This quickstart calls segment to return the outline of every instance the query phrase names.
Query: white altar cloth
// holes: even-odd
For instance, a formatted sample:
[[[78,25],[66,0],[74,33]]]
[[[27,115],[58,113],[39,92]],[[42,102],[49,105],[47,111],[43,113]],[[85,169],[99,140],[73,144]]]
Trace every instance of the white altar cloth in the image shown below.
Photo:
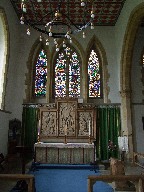
[[[60,143],[48,143],[38,142],[40,143],[35,143],[35,147],[42,147],[57,148],[94,148],[94,144],[84,143],[66,143],[68,144]]]

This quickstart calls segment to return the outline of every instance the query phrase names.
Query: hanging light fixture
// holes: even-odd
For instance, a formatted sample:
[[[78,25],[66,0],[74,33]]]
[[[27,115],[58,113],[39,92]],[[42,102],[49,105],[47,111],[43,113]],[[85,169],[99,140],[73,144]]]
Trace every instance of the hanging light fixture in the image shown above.
[[[40,41],[42,41],[42,34],[46,34],[48,37],[45,45],[49,45],[49,38],[53,38],[53,39],[59,38],[63,38],[71,43],[72,43],[72,35],[79,33],[82,31],[82,38],[86,38],[85,32],[84,31],[89,25],[91,29],[94,29],[94,8],[93,4],[94,0],[68,0],[70,1],[64,0],[53,1],[45,0],[35,0],[37,1],[29,0],[18,0],[21,1],[21,8],[20,23],[28,25],[27,34],[30,35],[30,28],[33,28],[39,32],[40,32]],[[65,46],[66,42],[64,41],[63,45]],[[57,44],[55,40],[53,42],[57,45]],[[58,46],[57,46],[57,50],[58,50]]]
[[[42,36],[41,34],[39,40],[42,41]]]
[[[24,19],[23,14],[20,19],[20,23],[23,24],[24,24]]]
[[[27,12],[26,5],[24,0],[22,0],[21,7],[22,10],[25,14]]]
[[[83,38],[86,38],[85,32],[83,32]]]
[[[81,0],[81,6],[85,6],[85,1],[83,0]]]
[[[92,21],[91,24],[91,29],[94,29],[94,25]]]
[[[30,35],[30,29],[28,27],[27,31],[27,35]]]
[[[65,40],[63,40],[63,46],[65,49],[66,45]]]
[[[49,43],[49,39],[46,39],[46,44],[48,47]]]
[[[58,44],[56,44],[56,50],[58,53],[59,49]]]

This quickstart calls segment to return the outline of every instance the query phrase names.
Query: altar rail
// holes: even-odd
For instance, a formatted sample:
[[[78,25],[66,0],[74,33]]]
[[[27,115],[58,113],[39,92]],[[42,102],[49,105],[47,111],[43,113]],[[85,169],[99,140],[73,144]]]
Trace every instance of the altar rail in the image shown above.
[[[33,175],[23,174],[0,174],[0,180],[8,180],[6,181],[11,180],[15,180],[16,181],[21,180],[25,180],[28,185],[28,192],[34,192],[34,176]]]
[[[96,182],[97,181],[101,181],[109,183],[111,183],[115,181],[120,182],[130,181],[133,182],[134,186],[135,184],[136,192],[143,192],[144,176],[140,175],[103,175],[97,176],[93,175],[89,175],[88,178],[88,192],[93,192],[93,186]]]
[[[135,152],[133,154],[133,163],[143,168],[144,168],[144,154],[139,153]]]

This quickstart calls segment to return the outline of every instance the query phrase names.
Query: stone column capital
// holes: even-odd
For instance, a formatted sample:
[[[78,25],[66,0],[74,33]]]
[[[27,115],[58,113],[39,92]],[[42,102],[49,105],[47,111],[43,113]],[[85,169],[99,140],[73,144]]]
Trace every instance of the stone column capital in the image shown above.
[[[121,90],[120,93],[121,97],[123,98],[127,97],[125,98],[130,98],[131,96],[132,91],[129,89],[124,89],[126,90]]]

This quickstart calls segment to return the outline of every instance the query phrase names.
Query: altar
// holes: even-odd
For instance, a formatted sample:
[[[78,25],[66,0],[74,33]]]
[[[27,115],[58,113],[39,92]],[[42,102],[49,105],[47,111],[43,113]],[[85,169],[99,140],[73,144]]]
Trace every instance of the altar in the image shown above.
[[[39,107],[38,135],[38,141],[35,145],[35,153],[36,161],[41,163],[60,164],[88,164],[94,161],[94,144],[91,143],[95,140],[96,132],[95,113],[93,108],[80,108],[78,104],[78,100],[72,98],[70,99],[65,98],[57,100],[55,105],[48,105]]]
[[[66,143],[68,144],[60,143],[44,143],[40,142],[42,143],[36,143],[34,147],[35,147],[35,157],[36,162],[54,164],[89,164],[92,162],[94,162],[94,155],[95,157],[94,150],[94,144],[84,143]]]

